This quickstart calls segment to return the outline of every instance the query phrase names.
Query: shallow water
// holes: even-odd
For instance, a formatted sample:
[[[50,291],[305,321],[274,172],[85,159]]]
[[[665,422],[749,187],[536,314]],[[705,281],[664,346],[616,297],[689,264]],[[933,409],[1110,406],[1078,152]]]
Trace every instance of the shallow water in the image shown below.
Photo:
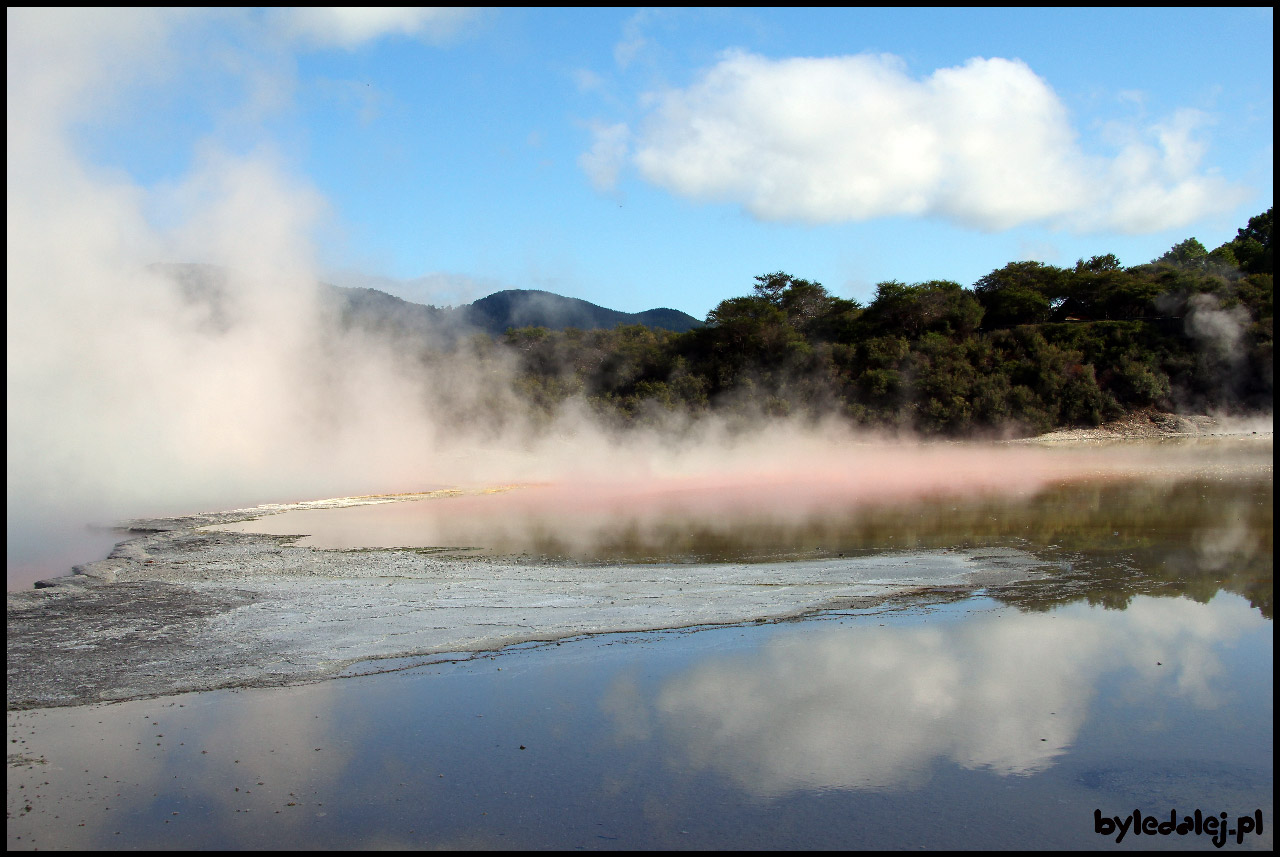
[[[8,847],[161,848],[906,848],[1117,847],[1094,831],[1094,809],[1110,815],[1228,812],[1231,818],[1262,810],[1265,831],[1227,847],[1270,848],[1272,840],[1272,624],[1241,597],[1222,593],[1202,604],[1183,597],[1134,597],[1124,610],[1077,602],[1031,613],[976,595],[951,604],[920,602],[779,624],[595,637],[295,688],[217,692],[103,706],[9,713],[10,748],[33,760],[10,768]],[[1204,848],[1208,836],[1128,836],[1119,847]]]
[[[117,544],[132,537],[126,530],[96,526],[75,525],[61,526],[52,524],[46,527],[15,533],[11,532],[7,549],[7,590],[11,592],[30,589],[36,581],[66,575],[77,565],[106,558]]]

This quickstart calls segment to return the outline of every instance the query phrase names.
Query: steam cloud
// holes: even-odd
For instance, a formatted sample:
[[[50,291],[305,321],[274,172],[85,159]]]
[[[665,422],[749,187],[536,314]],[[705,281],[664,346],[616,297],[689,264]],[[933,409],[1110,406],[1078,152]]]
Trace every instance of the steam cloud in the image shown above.
[[[182,67],[174,36],[214,15],[222,22],[239,13],[27,10],[8,11],[8,324],[8,566],[32,560],[84,523],[358,493],[407,491],[605,474],[613,480],[723,472],[757,473],[776,463],[818,473],[838,462],[856,476],[856,456],[832,458],[826,451],[852,442],[843,429],[776,425],[747,437],[710,422],[676,435],[630,435],[624,442],[595,427],[579,404],[537,424],[518,404],[500,359],[473,360],[466,350],[423,363],[393,340],[340,331],[317,292],[316,234],[327,216],[325,200],[266,145],[233,148],[202,140],[185,176],[154,189],[94,165],[80,150],[79,129],[129,108],[141,85]],[[259,63],[215,45],[201,62],[227,61],[243,76],[250,115],[264,108],[263,92],[288,91],[288,81],[263,82],[282,67],[291,42],[265,40]],[[157,261],[223,265],[216,301],[192,299]],[[398,18],[364,25],[330,21],[347,41],[411,26]],[[1023,468],[1021,486],[1056,474],[1057,466]]]
[[[76,124],[104,121],[103,109],[125,109],[136,85],[174,64],[170,41],[192,18],[183,13],[8,11],[8,526],[10,563],[38,549],[31,543],[61,538],[58,522],[109,521],[123,514],[217,506],[230,500],[418,484],[418,479],[449,479],[458,473],[432,466],[447,443],[427,407],[424,382],[466,390],[469,379],[411,377],[388,346],[333,335],[317,296],[314,232],[325,214],[325,202],[264,147],[235,155],[206,140],[183,179],[153,191],[95,167],[77,151]],[[204,304],[187,299],[155,261],[218,263],[228,270],[216,315]],[[162,227],[152,222],[156,210],[167,213]],[[243,73],[250,79],[262,73],[261,64]]]
[[[1242,345],[1247,327],[1251,320],[1248,310],[1240,305],[1224,309],[1219,307],[1219,303],[1212,295],[1196,294],[1189,299],[1185,324],[1188,335],[1199,340],[1229,364],[1233,370],[1238,370],[1246,356]]]

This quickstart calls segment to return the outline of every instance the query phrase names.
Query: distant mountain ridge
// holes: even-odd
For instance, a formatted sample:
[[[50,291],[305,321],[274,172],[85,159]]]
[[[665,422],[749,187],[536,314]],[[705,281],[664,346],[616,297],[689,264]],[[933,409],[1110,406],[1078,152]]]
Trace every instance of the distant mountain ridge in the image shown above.
[[[502,335],[508,328],[535,326],[556,330],[575,328],[584,330],[611,329],[621,325],[639,324],[680,333],[701,326],[702,322],[688,314],[669,308],[656,308],[637,313],[628,313],[610,309],[580,299],[566,297],[540,290],[504,290],[485,297],[457,310],[466,322],[493,335]]]
[[[656,308],[634,314],[613,310],[589,302],[544,291],[515,289],[500,291],[463,306],[442,308],[408,301],[377,289],[343,287],[321,282],[320,289],[323,304],[342,327],[401,336],[433,336],[449,341],[479,330],[499,338],[510,328],[537,326],[555,330],[574,328],[585,330],[612,329],[620,325],[642,325],[681,333],[703,325],[701,320],[671,308]],[[204,264],[157,264],[150,267],[170,277],[190,304],[202,307],[215,327],[226,326],[231,313],[225,268]]]
[[[688,314],[669,308],[656,308],[637,313],[628,313],[610,309],[579,299],[538,290],[503,290],[463,306],[444,308],[414,303],[374,289],[341,287],[324,284],[323,288],[344,325],[409,334],[435,334],[450,337],[469,331],[482,331],[498,338],[511,328],[542,327],[557,331],[572,328],[584,330],[612,329],[620,325],[643,325],[679,333],[701,326],[703,322]]]

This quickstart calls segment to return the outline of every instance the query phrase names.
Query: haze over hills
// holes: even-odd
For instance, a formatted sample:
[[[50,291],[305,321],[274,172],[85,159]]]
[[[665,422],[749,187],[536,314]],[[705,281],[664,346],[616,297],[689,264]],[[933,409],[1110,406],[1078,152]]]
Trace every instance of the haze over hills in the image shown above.
[[[640,324],[679,333],[701,326],[702,322],[688,314],[669,308],[650,309],[639,313],[627,313],[609,309],[578,299],[538,290],[503,290],[458,309],[468,323],[493,335],[502,335],[508,328],[536,326],[557,330],[576,328],[583,330],[611,329],[621,324],[629,325]]]
[[[504,290],[459,307],[439,307],[412,302],[375,289],[344,287],[320,283],[322,301],[344,327],[402,335],[441,336],[450,339],[465,333],[484,332],[499,338],[511,327],[543,327],[557,331],[573,328],[584,330],[612,329],[620,325],[643,325],[679,333],[699,327],[704,323],[691,315],[670,308],[656,308],[634,314],[613,310],[583,300],[538,290]],[[202,264],[160,264],[151,267],[167,274],[178,286],[188,302],[205,307],[211,324],[223,327],[229,314],[226,272],[217,266]]]
[[[559,332],[573,327],[580,330],[611,330],[621,325],[641,325],[681,333],[703,325],[698,319],[674,309],[660,308],[637,313],[627,313],[602,307],[583,300],[536,290],[504,290],[459,307],[438,307],[414,303],[374,289],[341,287],[322,283],[322,294],[345,328],[356,328],[383,334],[430,337],[444,345],[478,331],[499,339],[510,328],[540,327]]]
[[[671,415],[836,416],[853,424],[951,436],[1043,433],[1057,428],[1093,426],[1134,413],[1267,414],[1273,409],[1273,210],[1268,208],[1213,251],[1190,237],[1150,262],[1125,268],[1114,254],[1099,254],[1065,269],[1034,261],[1013,261],[966,287],[956,281],[882,282],[868,305],[833,295],[820,284],[779,271],[757,276],[751,294],[727,298],[708,313],[705,326],[671,309],[627,314],[544,292],[506,291],[450,310],[418,305],[372,290],[323,287],[321,336],[350,334],[348,345],[389,345],[432,366],[450,359],[449,372],[467,376],[477,400],[452,408],[455,413],[511,411],[510,396],[538,419],[551,419],[566,402],[585,403],[598,416],[621,425],[657,424]],[[188,316],[212,331],[257,314],[223,270],[188,265],[171,275],[192,306]],[[214,276],[215,287],[182,282]]]
[[[628,313],[610,309],[579,299],[538,290],[503,290],[463,306],[442,308],[414,303],[374,289],[321,285],[346,324],[369,328],[402,331],[441,332],[445,329],[481,331],[500,338],[509,328],[542,327],[557,331],[573,328],[584,330],[612,329],[620,325],[643,325],[679,333],[701,326],[701,321],[685,313],[670,308],[656,308],[637,313]]]

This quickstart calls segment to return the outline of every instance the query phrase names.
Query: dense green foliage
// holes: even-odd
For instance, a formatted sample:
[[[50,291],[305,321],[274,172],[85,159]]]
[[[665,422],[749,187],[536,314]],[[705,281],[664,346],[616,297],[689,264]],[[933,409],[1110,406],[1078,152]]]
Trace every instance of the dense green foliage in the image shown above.
[[[548,413],[571,397],[582,397],[603,414],[622,422],[648,421],[675,414],[840,414],[859,425],[908,428],[931,434],[957,435],[1001,431],[1038,432],[1066,426],[1094,425],[1137,409],[1253,411],[1272,408],[1272,210],[1240,229],[1236,238],[1210,252],[1192,237],[1150,263],[1126,268],[1110,253],[1062,269],[1037,262],[1013,262],[979,279],[971,289],[950,281],[880,283],[869,306],[830,295],[820,284],[779,272],[757,277],[752,294],[726,299],[708,314],[705,326],[679,334],[638,325],[591,331],[530,328],[508,330],[498,345],[517,357],[517,392]]]

